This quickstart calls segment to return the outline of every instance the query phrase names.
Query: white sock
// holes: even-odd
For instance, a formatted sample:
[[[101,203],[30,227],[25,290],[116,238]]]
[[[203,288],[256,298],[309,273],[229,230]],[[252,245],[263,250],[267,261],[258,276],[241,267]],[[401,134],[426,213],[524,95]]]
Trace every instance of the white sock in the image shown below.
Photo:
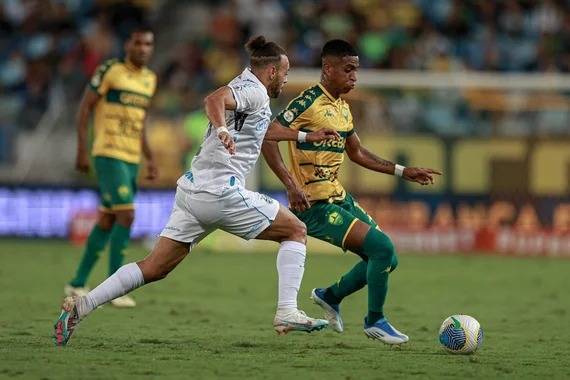
[[[112,275],[94,289],[88,293],[85,297],[81,297],[77,305],[77,309],[80,317],[82,318],[96,308],[112,300],[128,293],[144,284],[144,280],[142,272],[136,263],[129,263],[121,267]]]
[[[295,241],[283,241],[278,252],[276,264],[279,278],[278,285],[278,310],[297,309],[297,297],[304,272],[304,267],[306,252],[306,245]]]

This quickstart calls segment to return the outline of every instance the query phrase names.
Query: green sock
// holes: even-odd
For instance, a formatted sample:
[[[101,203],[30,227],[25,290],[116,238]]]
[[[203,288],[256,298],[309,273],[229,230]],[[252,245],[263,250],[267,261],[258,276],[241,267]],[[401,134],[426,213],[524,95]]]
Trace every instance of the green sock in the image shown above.
[[[368,262],[366,275],[368,287],[368,308],[367,323],[372,324],[384,317],[383,308],[387,296],[389,271],[392,263],[394,263],[395,250],[393,244],[387,235],[380,231],[375,229],[371,229],[366,236],[363,242],[362,249],[362,253],[368,258]]]
[[[385,270],[386,266],[384,265],[378,267],[372,259],[368,264],[367,279],[368,277],[368,314],[366,321],[371,324],[384,317],[384,304],[386,301],[386,294],[388,294],[388,272],[384,272],[378,273],[378,271]]]
[[[110,244],[109,276],[111,275],[122,266],[123,262],[124,255],[124,251],[128,245],[130,236],[130,227],[126,227],[120,224],[115,223],[111,231]]]
[[[100,229],[99,225],[95,225],[90,234],[87,241],[82,258],[74,278],[70,283],[71,286],[76,287],[84,287],[88,277],[91,271],[99,257],[101,252],[105,248],[112,231]]]
[[[328,287],[324,294],[325,301],[330,304],[338,304],[347,296],[359,290],[365,286],[367,282],[367,262],[363,260],[358,263],[348,272],[342,276],[338,282]]]
[[[367,276],[369,281],[368,302],[369,308],[367,318],[367,323],[370,324],[374,323],[384,317],[383,308],[385,302],[388,289],[388,272],[376,273],[371,273]],[[368,268],[368,272],[375,272],[374,266],[369,263]]]

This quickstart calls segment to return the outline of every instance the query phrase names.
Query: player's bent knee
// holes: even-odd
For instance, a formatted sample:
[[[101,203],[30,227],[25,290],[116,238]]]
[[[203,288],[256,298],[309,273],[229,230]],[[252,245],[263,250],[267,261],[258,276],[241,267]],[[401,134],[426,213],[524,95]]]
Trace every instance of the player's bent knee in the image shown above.
[[[297,219],[292,225],[289,240],[297,241],[301,242],[306,243],[307,229],[305,224],[301,221]]]
[[[384,233],[372,227],[364,238],[363,247],[363,254],[373,260],[381,260],[387,269],[389,266],[391,271],[394,260],[397,267],[397,261],[394,244],[388,236]]]
[[[124,226],[131,226],[134,221],[134,219],[135,215],[134,210],[124,210],[126,211],[121,211],[116,213],[116,222]]]
[[[393,254],[389,272],[391,273],[392,272],[398,267],[399,262],[397,253],[394,250],[394,254]]]
[[[98,219],[97,223],[100,229],[104,230],[105,231],[110,231],[112,228],[115,221],[115,215],[110,213],[100,213],[99,219]]]

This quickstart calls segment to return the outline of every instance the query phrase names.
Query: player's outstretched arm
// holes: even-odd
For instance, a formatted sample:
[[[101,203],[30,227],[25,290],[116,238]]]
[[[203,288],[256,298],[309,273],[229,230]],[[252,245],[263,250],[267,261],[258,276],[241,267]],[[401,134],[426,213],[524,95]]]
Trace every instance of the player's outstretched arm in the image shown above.
[[[359,138],[356,132],[347,138],[346,145],[346,151],[349,159],[359,165],[371,170],[387,174],[396,174],[409,181],[418,183],[422,185],[434,184],[434,175],[441,175],[442,173],[436,170],[427,168],[407,167],[397,174],[396,169],[396,165],[390,161],[383,159],[379,157],[362,146]]]
[[[204,104],[205,112],[216,134],[224,146],[230,154],[235,154],[235,143],[228,130],[225,119],[225,110],[235,110],[237,107],[237,103],[233,96],[231,89],[227,86],[223,86],[208,95],[204,100]]]
[[[264,139],[272,141],[284,141],[315,142],[331,139],[339,139],[340,137],[338,133],[333,129],[325,128],[312,132],[304,132],[291,128],[285,127],[275,119],[270,125]]]
[[[79,171],[85,173],[89,172],[89,154],[87,145],[88,127],[88,123],[90,115],[100,97],[99,94],[88,86],[87,86],[82,97],[76,118],[77,130],[77,150],[75,167]]]

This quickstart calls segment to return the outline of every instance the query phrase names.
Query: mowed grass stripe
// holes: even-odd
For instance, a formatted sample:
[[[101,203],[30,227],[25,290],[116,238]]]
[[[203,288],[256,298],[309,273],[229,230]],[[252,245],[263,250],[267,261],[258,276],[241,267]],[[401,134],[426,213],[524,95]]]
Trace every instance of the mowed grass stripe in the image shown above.
[[[391,279],[386,313],[395,326],[412,337],[410,343],[397,350],[366,339],[362,331],[362,319],[366,312],[366,288],[344,301],[342,308],[346,330],[343,335],[329,331],[276,337],[271,326],[276,300],[275,252],[249,254],[193,252],[166,280],[143,287],[133,294],[140,306],[131,310],[119,310],[107,305],[83,320],[67,348],[54,348],[50,337],[52,323],[56,320],[63,285],[72,275],[82,250],[64,242],[0,240],[0,378],[180,378],[317,379],[430,378],[514,378],[569,378],[568,351],[569,331],[565,328],[570,314],[566,291],[570,261],[476,256],[437,256],[401,255],[401,264]],[[469,314],[480,320],[485,332],[484,346],[474,357],[452,356],[443,352],[437,341],[437,331],[444,318],[455,313]],[[329,284],[358,261],[353,255],[313,255],[309,252],[299,305],[310,315],[320,315],[320,310],[308,300],[311,288]],[[90,281],[91,287],[105,278],[108,258],[104,253]],[[146,250],[134,245],[126,259],[132,261],[145,257]]]

